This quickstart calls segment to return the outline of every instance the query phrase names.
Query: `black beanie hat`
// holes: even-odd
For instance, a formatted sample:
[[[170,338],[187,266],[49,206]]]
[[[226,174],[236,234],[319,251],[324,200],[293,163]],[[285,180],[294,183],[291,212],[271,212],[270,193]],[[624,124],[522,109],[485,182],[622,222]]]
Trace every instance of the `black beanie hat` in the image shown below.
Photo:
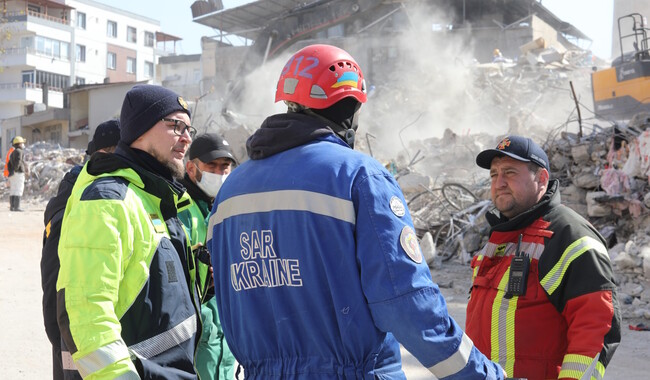
[[[118,142],[120,139],[120,123],[118,119],[113,119],[104,122],[98,125],[94,133],[92,141],[93,146],[91,154],[100,149],[101,149],[113,146],[117,146]]]
[[[165,116],[178,111],[184,112],[191,116],[188,106],[184,99],[174,92],[161,86],[153,85],[137,85],[127,92],[122,106],[120,118],[120,140],[129,145],[139,137],[150,129]]]

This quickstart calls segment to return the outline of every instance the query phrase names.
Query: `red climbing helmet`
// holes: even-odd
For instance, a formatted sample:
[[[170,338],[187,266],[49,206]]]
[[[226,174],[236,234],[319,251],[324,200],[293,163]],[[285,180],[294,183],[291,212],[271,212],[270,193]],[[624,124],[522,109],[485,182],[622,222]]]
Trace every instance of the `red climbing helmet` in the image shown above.
[[[361,103],[365,103],[367,99],[364,77],[362,72],[355,60],[345,51],[335,46],[320,44],[314,44],[300,50],[291,57],[285,65],[278,82],[276,89],[275,101],[286,100],[314,109],[322,109],[327,108],[346,97],[353,97]]]

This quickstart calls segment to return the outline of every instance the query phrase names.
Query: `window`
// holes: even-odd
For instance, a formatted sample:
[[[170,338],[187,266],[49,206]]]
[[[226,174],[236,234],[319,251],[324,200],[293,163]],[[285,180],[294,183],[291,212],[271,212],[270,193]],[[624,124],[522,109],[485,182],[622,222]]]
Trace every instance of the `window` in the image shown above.
[[[144,34],[144,45],[148,47],[153,47],[154,45],[154,33],[145,31]]]
[[[44,53],[44,54],[48,56],[52,56],[52,48],[53,42],[51,39],[47,38],[45,38]]]
[[[86,47],[83,45],[78,45],[77,43],[76,48],[76,61],[79,62],[85,62],[86,60]]]
[[[36,13],[40,13],[41,8],[40,7],[40,6],[28,3],[27,5],[28,9],[28,11]]]
[[[40,36],[37,36],[36,39],[36,51],[40,53],[45,53],[45,38]]]
[[[37,54],[60,59],[69,60],[69,43],[40,36],[34,36],[36,37],[23,38],[21,41],[21,46],[31,49],[34,49]]]
[[[114,21],[107,20],[107,36],[109,37],[116,38],[117,36],[117,23]]]
[[[34,49],[35,45],[34,44],[34,37],[32,36],[28,36],[26,37],[22,37],[21,40],[20,47],[23,48]]]
[[[154,69],[153,62],[144,61],[144,73],[145,77],[150,78],[152,78],[154,74]]]
[[[23,71],[22,74],[22,83],[34,83],[34,72],[33,70],[31,71]]]
[[[137,41],[137,32],[136,28],[128,26],[127,29],[127,42],[136,43]]]
[[[76,85],[85,85],[85,78],[80,77],[76,77],[75,82]]]
[[[127,57],[127,70],[126,68],[127,73],[134,74],[136,73],[136,59],[134,58]]]
[[[70,56],[69,47],[69,43],[67,42],[61,42],[60,44],[60,48],[61,54],[60,52],[60,57],[66,60],[69,60]]]
[[[68,87],[69,83],[69,77],[63,75],[47,72],[37,70],[36,73],[35,83],[41,84],[46,83],[52,88],[61,89]]]
[[[116,53],[107,52],[107,68],[115,70],[116,68]]]
[[[86,14],[81,12],[77,11],[77,27],[82,29],[86,29]]]

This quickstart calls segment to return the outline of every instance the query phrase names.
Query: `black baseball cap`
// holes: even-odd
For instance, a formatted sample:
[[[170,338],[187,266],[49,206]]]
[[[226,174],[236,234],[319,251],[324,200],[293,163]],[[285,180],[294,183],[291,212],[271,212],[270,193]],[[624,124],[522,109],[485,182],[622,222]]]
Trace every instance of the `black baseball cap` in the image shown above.
[[[520,136],[512,135],[503,138],[497,145],[496,149],[488,149],[481,152],[477,155],[476,160],[477,165],[482,168],[490,169],[491,163],[494,157],[505,155],[522,162],[531,162],[545,169],[550,172],[550,165],[547,155],[542,148],[531,139]]]
[[[86,154],[91,155],[95,152],[100,149],[116,146],[120,139],[120,123],[118,119],[111,119],[99,124],[96,128],[92,140],[88,144]]]
[[[214,133],[206,133],[195,138],[190,145],[189,154],[189,159],[191,160],[197,158],[205,164],[218,158],[230,158],[234,163],[238,163],[234,156],[227,141],[222,137]]]
[[[120,123],[118,119],[112,119],[102,123],[98,125],[94,133],[93,140],[95,150],[103,149],[108,147],[117,146],[120,139]]]

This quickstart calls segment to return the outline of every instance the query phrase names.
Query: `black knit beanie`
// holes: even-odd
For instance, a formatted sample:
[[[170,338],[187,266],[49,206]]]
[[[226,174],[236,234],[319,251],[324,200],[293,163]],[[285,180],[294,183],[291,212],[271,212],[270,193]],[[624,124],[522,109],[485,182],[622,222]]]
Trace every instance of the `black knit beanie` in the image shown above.
[[[174,92],[161,86],[151,85],[137,85],[127,92],[122,106],[120,118],[120,140],[129,145],[151,128],[164,117],[177,111],[184,112],[191,116],[188,106],[184,99]]]

